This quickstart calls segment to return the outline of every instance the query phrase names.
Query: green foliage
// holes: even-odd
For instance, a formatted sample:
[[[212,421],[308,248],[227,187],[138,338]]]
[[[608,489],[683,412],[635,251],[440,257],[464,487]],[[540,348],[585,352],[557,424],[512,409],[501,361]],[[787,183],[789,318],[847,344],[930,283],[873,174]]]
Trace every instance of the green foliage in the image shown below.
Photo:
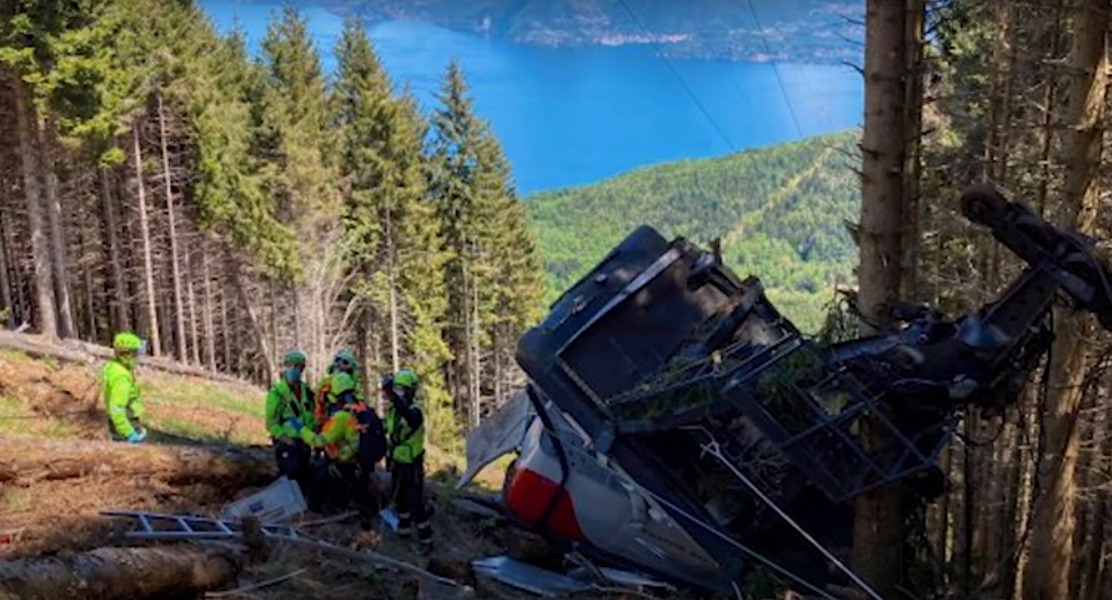
[[[709,160],[685,161],[638,170],[595,185],[537,194],[525,201],[537,229],[548,282],[549,301],[569,287],[637,225],[644,223],[658,228],[665,236],[681,236],[701,244],[722,237],[724,260],[742,276],[752,274],[762,279],[776,305],[805,330],[815,331],[822,325],[822,307],[833,284],[851,282],[858,251],[843,222],[856,220],[859,204],[859,187],[852,168],[856,136],[846,132]]]
[[[330,153],[335,141],[326,92],[326,85],[318,54],[311,42],[305,18],[292,7],[286,6],[278,19],[272,21],[262,42],[265,84],[257,93],[255,142],[253,149],[261,161],[264,191],[276,201],[278,219],[294,228],[310,248],[318,247],[327,239],[326,232],[340,217],[340,207]]]
[[[424,126],[410,96],[396,97],[360,22],[349,19],[337,48],[340,73],[333,92],[334,117],[342,135],[340,169],[344,202],[344,221],[350,264],[367,278],[353,289],[366,301],[366,309],[381,316],[389,333],[381,338],[382,354],[391,355],[396,351],[421,376],[430,440],[442,449],[457,445],[459,437],[441,367],[451,354],[439,330],[448,301],[443,282],[444,258],[439,222],[426,194],[422,145]],[[374,365],[391,370],[401,365]]]
[[[505,377],[518,336],[541,316],[543,287],[537,246],[522,203],[518,200],[504,153],[488,124],[476,117],[461,68],[453,61],[448,67],[439,97],[440,106],[431,119],[434,137],[428,166],[429,190],[443,235],[446,257],[444,276],[448,294],[445,334],[453,358],[447,374],[460,390],[455,397],[471,422],[479,420],[475,410],[483,403],[483,396],[494,391],[490,381]]]

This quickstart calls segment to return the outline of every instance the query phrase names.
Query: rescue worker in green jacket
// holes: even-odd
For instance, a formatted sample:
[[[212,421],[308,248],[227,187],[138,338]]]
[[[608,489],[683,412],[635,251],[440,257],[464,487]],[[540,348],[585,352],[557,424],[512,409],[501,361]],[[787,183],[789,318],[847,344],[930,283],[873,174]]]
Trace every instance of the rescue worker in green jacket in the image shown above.
[[[142,424],[145,411],[140,399],[140,394],[134,375],[139,353],[143,345],[139,337],[129,332],[121,332],[115,336],[113,342],[114,356],[104,366],[102,373],[103,394],[111,438],[115,441],[126,441],[130,443],[139,443],[145,440],[147,433]]]
[[[345,348],[338,351],[334,357],[332,364],[327,367],[325,374],[317,388],[317,394],[314,412],[318,424],[322,424],[326,420],[329,406],[329,390],[332,375],[338,373],[346,373],[352,377],[355,387],[354,392],[357,403],[364,400],[363,388],[357,369],[358,361],[354,353],[349,349]]]
[[[366,477],[369,469],[373,469],[373,464],[366,466],[361,465],[361,430],[368,417],[377,422],[377,416],[366,412],[367,407],[357,396],[357,383],[354,375],[341,371],[335,371],[329,376],[327,398],[327,417],[318,434],[308,427],[300,429],[300,436],[310,447],[324,449],[325,461],[314,466],[308,501],[310,510],[321,513],[345,509],[353,500],[360,511],[364,527],[369,529],[371,500]],[[381,426],[376,430],[381,434]]]
[[[303,493],[307,493],[310,482],[310,448],[300,437],[299,432],[303,426],[315,431],[316,424],[313,410],[314,396],[309,386],[302,378],[307,361],[305,354],[295,349],[285,353],[281,378],[268,389],[265,412],[266,427],[275,449],[275,456],[280,476],[285,476],[299,485]]]
[[[387,444],[387,466],[391,473],[392,487],[399,520],[398,533],[404,538],[410,538],[412,526],[416,527],[420,550],[427,554],[432,548],[432,530],[424,499],[424,444],[425,430],[423,413],[416,401],[419,379],[415,372],[409,369],[403,369],[382,381],[382,390],[391,404],[387,410],[384,425]]]

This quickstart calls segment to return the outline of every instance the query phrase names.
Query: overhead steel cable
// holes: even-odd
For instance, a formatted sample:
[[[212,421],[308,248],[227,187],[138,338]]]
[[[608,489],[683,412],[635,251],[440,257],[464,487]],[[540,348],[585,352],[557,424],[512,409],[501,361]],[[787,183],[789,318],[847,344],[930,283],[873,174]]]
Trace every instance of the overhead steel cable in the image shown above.
[[[803,138],[803,133],[793,105],[789,96],[778,67],[777,62],[774,57],[771,65],[780,89],[799,138]],[[767,54],[773,58],[773,54],[764,33],[764,31],[752,0],[747,0],[750,11],[758,30],[758,35]]]
[[[655,41],[651,31],[639,19],[626,0],[619,0],[625,11],[634,23],[649,39],[652,44],[656,47],[658,56],[664,61],[694,104],[722,139],[730,152],[734,152],[738,149],[725,131],[713,117],[669,58],[662,52],[659,44]]]

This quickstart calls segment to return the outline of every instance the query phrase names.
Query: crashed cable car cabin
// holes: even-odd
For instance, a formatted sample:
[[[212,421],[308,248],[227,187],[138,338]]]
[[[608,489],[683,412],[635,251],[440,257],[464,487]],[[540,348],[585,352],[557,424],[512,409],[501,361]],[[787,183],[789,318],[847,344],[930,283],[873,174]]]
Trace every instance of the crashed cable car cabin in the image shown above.
[[[817,549],[818,544],[844,558],[852,540],[852,499],[869,490],[899,480],[912,481],[925,496],[940,494],[944,483],[935,463],[962,406],[999,407],[1010,402],[1049,346],[1049,309],[1061,288],[1111,323],[1107,290],[1098,281],[1109,274],[1079,236],[1058,231],[1022,205],[1005,201],[996,190],[977,188],[963,198],[967,216],[983,225],[1031,266],[981,312],[951,321],[928,309],[907,318],[905,328],[840,344],[824,345],[806,337],[767,300],[758,278],[739,279],[716,255],[680,238],[668,241],[650,226],[639,227],[552,305],[548,318],[521,337],[516,358],[530,380],[525,393],[536,417],[524,435],[503,489],[503,505],[518,522],[615,562],[706,590],[730,590],[763,557],[816,584],[846,582]],[[863,445],[860,429],[867,425],[882,444]]]

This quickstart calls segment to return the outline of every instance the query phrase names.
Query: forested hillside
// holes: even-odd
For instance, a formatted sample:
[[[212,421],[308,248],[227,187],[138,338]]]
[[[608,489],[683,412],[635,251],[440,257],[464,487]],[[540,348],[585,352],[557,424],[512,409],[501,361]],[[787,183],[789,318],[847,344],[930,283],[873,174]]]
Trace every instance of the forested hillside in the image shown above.
[[[339,347],[356,348],[369,381],[383,371],[409,364],[424,377],[433,440],[451,446],[457,424],[470,423],[504,398],[516,373],[509,360],[518,334],[541,310],[542,281],[535,246],[497,139],[473,113],[462,69],[448,64],[439,104],[430,120],[419,114],[411,97],[395,94],[360,23],[351,19],[335,49],[340,67],[335,81],[326,81],[302,16],[289,7],[270,24],[259,61],[248,59],[242,36],[220,37],[202,12],[190,2],[114,0],[96,3],[4,3],[0,9],[0,149],[0,317],[7,328],[27,326],[48,336],[106,342],[118,330],[134,330],[150,341],[150,353],[263,382],[275,378],[277,358],[290,346],[304,348],[318,377]]]
[[[845,223],[856,220],[860,199],[859,183],[853,167],[860,160],[856,153],[856,132],[846,132],[709,160],[687,161],[641,169],[595,185],[532,195],[525,202],[537,230],[549,282],[550,298],[576,281],[637,225],[644,223],[658,228],[666,237],[682,236],[704,245],[714,238],[722,238],[724,260],[743,277],[750,274],[760,277],[781,309],[806,329],[815,330],[822,321],[822,306],[832,299],[831,290],[836,283],[852,283],[857,249]]]

